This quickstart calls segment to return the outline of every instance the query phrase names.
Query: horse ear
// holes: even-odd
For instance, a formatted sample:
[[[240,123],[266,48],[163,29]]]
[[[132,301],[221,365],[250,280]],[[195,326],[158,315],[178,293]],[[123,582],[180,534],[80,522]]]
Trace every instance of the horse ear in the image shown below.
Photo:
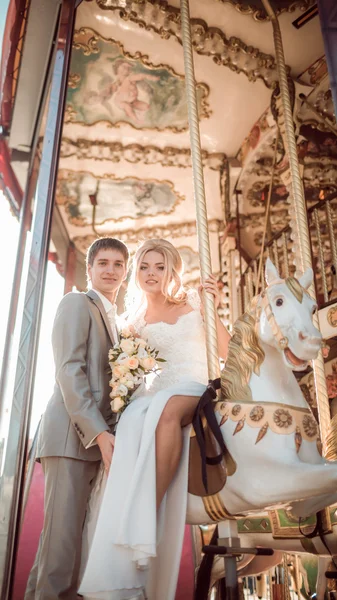
[[[265,268],[265,278],[268,286],[269,285],[276,279],[279,279],[280,277],[278,272],[272,261],[268,258],[267,257]]]
[[[308,268],[303,275],[299,278],[299,282],[304,289],[308,289],[312,283],[313,281],[313,270],[310,268]]]

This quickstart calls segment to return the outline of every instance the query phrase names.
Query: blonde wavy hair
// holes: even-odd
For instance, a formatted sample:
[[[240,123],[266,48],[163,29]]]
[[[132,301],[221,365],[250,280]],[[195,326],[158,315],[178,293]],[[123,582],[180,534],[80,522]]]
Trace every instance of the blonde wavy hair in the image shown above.
[[[228,354],[225,367],[221,375],[221,381],[222,399],[232,401],[252,401],[252,396],[250,388],[248,384],[252,373],[259,374],[260,367],[264,360],[265,354],[259,343],[259,339],[255,330],[257,304],[259,300],[260,296],[256,296],[252,300],[244,314],[238,318],[234,326],[232,336],[229,343]]]
[[[187,295],[182,282],[182,278],[184,267],[180,253],[171,243],[163,239],[152,239],[144,242],[137,250],[133,259],[132,270],[126,298],[126,303],[130,311],[135,312],[145,303],[145,295],[139,285],[139,280],[138,276],[141,265],[147,252],[152,251],[162,254],[165,267],[161,290],[167,300],[175,304],[185,303]]]

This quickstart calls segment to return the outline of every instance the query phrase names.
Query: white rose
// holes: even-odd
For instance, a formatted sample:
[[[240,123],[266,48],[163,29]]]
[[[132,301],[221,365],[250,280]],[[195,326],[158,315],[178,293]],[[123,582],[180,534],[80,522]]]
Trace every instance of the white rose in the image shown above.
[[[117,379],[119,379],[124,374],[125,370],[124,366],[120,365],[116,365],[113,369],[112,372],[113,376]]]
[[[120,384],[118,387],[118,391],[121,396],[126,396],[128,392],[128,388],[124,384]]]
[[[154,358],[150,356],[146,357],[141,360],[141,364],[145,370],[150,370],[154,368],[156,364],[156,362]]]
[[[115,398],[110,402],[110,404],[112,412],[116,413],[120,411],[123,407],[125,404],[124,400],[120,397],[119,396]]]
[[[129,338],[132,334],[130,327],[126,326],[121,331],[121,336],[125,338]]]
[[[139,347],[137,352],[137,356],[140,360],[142,358],[146,358],[148,355],[144,347]]]
[[[135,350],[135,345],[133,341],[128,339],[122,339],[120,343],[120,346],[123,352],[129,355]]]
[[[137,358],[135,357],[130,357],[126,362],[126,364],[130,370],[133,370],[138,368],[139,364],[139,362]]]
[[[128,389],[131,390],[133,389],[135,385],[133,381],[129,380],[125,382],[127,383],[125,384]]]
[[[138,338],[136,341],[138,346],[141,348],[145,348],[147,344],[147,341],[141,338]]]
[[[118,357],[116,360],[116,363],[121,364],[123,364],[124,360],[128,358],[128,354],[126,352],[122,352]]]
[[[109,395],[112,399],[117,396],[119,395],[118,386],[113,386],[113,387]]]

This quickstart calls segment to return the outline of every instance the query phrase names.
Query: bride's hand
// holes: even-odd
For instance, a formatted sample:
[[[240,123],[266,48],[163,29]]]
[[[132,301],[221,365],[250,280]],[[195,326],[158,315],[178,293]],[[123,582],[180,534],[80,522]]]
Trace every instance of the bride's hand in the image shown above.
[[[202,293],[203,289],[208,293],[210,293],[214,298],[214,302],[216,310],[219,306],[220,302],[220,291],[219,291],[217,278],[212,274],[205,280],[204,285],[201,284],[198,289],[202,304],[202,313],[203,315],[204,303],[203,295]]]

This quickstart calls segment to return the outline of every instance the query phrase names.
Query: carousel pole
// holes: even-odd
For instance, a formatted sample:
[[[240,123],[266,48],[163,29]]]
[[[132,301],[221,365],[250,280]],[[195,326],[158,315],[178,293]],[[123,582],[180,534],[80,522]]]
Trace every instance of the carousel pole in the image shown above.
[[[195,203],[201,277],[202,283],[212,272],[206,203],[202,162],[198,112],[191,38],[189,7],[188,0],[181,0],[181,26],[184,57],[186,90],[191,150]],[[217,343],[216,315],[213,299],[209,294],[205,294],[205,315],[206,335],[207,355],[209,379],[213,380],[219,377],[219,363]]]
[[[201,150],[198,112],[191,36],[189,6],[189,0],[181,0],[181,26],[184,57],[186,90],[190,137],[193,177],[200,264],[201,277],[202,283],[212,272],[206,202],[204,184]],[[216,315],[213,298],[206,293],[204,298],[205,306],[206,343],[209,380],[215,380],[220,374],[217,342]],[[236,565],[236,556],[228,553],[225,558],[226,580],[226,599],[231,600],[236,600],[239,596]],[[219,524],[219,536],[218,545],[230,547],[239,545],[236,521],[228,520]]]
[[[303,186],[299,166],[291,103],[290,98],[282,39],[279,23],[276,14],[268,0],[262,0],[263,5],[272,23],[277,66],[278,70],[280,91],[284,114],[284,119],[286,142],[292,185],[292,200],[294,215],[292,226],[298,248],[296,255],[298,261],[296,267],[303,272],[308,268],[312,268],[311,247],[307,217],[307,212]],[[330,413],[322,351],[320,351],[317,359],[313,361],[313,369],[319,416],[320,433],[323,445],[323,454],[326,450],[326,439],[330,425]],[[315,290],[313,284],[309,291],[311,296],[315,299]],[[314,319],[315,326],[319,329],[318,316],[316,312]]]

